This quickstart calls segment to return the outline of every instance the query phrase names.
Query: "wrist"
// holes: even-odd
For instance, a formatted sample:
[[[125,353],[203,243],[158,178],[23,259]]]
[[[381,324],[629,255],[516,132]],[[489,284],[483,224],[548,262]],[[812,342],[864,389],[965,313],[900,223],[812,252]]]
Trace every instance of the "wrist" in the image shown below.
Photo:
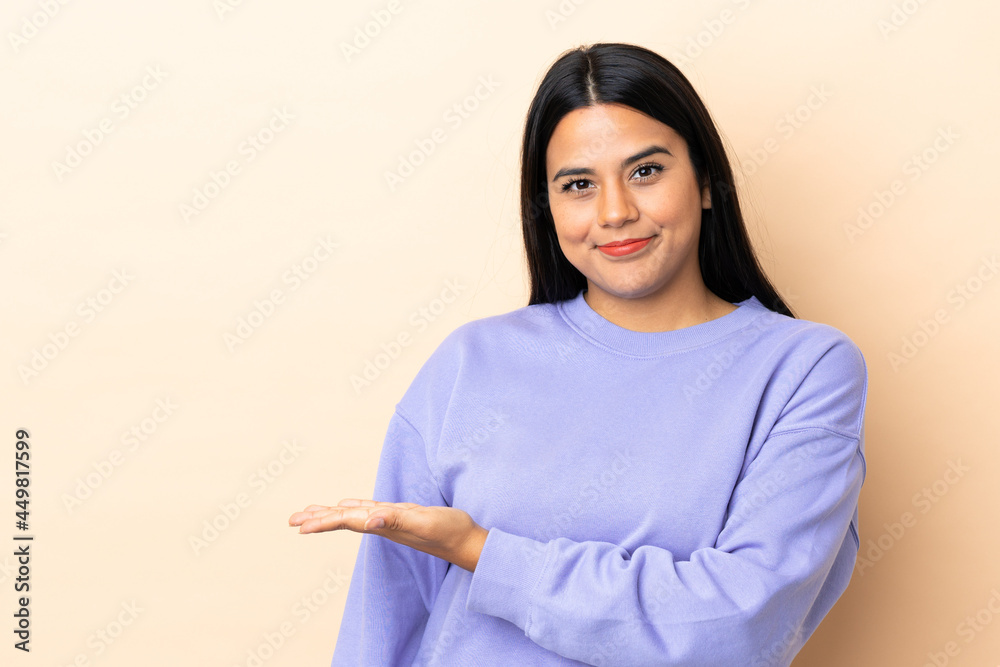
[[[466,540],[461,551],[460,557],[456,560],[455,564],[470,572],[474,572],[479,560],[480,555],[489,533],[489,531],[481,526],[476,525],[472,530]]]

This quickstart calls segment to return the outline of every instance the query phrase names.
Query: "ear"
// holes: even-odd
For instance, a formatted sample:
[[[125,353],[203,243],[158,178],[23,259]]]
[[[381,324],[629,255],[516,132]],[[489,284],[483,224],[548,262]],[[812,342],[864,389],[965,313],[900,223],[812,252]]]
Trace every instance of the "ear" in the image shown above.
[[[702,209],[711,209],[712,206],[711,201],[711,195],[709,183],[706,178],[706,182],[703,184],[702,191]]]

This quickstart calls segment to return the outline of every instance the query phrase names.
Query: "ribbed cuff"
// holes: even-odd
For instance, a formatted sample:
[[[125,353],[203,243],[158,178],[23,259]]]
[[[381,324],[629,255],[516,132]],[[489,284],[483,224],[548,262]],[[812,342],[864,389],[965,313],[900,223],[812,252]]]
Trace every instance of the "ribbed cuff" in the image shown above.
[[[495,527],[490,529],[482,550],[472,578],[465,609],[502,618],[526,631],[529,618],[530,597],[543,572],[547,553],[546,544],[532,539],[507,533]]]

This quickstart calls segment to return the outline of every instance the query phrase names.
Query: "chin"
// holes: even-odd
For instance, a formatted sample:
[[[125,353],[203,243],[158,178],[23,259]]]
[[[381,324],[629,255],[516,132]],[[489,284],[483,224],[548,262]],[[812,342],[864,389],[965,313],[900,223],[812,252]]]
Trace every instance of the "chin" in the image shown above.
[[[612,296],[620,298],[641,298],[657,292],[661,285],[651,284],[613,284],[605,286],[595,284],[595,288],[600,290]]]

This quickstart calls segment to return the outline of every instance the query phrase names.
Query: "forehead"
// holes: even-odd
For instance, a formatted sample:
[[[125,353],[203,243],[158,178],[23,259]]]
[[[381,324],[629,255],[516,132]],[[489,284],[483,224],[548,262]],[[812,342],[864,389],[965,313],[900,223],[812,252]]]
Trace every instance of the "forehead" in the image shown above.
[[[546,162],[549,167],[560,166],[568,162],[591,162],[605,159],[617,160],[655,143],[663,145],[677,156],[679,151],[686,152],[685,142],[671,127],[630,107],[616,104],[601,104],[575,109],[564,116],[556,126],[546,150]]]

